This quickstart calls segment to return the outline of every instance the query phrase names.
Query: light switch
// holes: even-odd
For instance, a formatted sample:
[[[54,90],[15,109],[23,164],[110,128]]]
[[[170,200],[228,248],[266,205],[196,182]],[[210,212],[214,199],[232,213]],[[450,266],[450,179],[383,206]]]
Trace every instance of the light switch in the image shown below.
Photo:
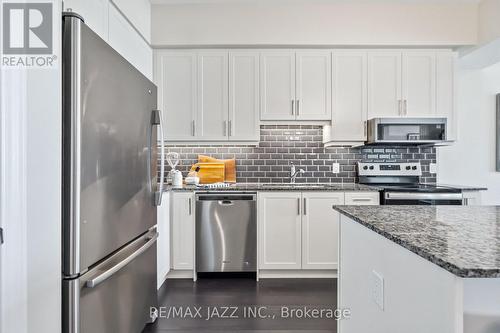
[[[340,164],[338,163],[332,163],[332,172],[333,174],[337,174],[340,173]]]
[[[436,174],[437,172],[437,164],[435,163],[430,163],[429,168],[429,172],[432,174]]]

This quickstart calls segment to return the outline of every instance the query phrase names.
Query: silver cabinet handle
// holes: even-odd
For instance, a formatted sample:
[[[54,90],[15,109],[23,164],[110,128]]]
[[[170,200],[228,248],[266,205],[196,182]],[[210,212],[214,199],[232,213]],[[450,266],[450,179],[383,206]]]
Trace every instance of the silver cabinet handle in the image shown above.
[[[192,215],[192,200],[190,197],[188,200],[188,211],[189,215]]]
[[[195,122],[196,121],[192,120],[191,125],[191,135],[194,136],[195,136]]]
[[[223,122],[223,136],[226,136],[227,134],[227,122],[225,119]]]
[[[352,201],[355,202],[367,202],[373,200],[369,198],[353,198]]]
[[[305,198],[303,198],[303,215],[307,215],[307,209],[306,207],[307,203],[307,199]]]
[[[228,128],[229,136],[232,136],[232,122],[230,119],[228,123]]]
[[[366,139],[367,133],[367,121],[364,121],[364,135]]]
[[[407,100],[406,99],[402,102],[404,102],[404,114],[406,117],[408,113],[407,112]]]
[[[111,268],[100,274],[96,277],[90,280],[86,281],[85,286],[88,288],[93,288],[95,287],[109,278],[131,262],[136,258],[147,250],[155,243],[157,239],[159,234],[155,233],[153,236],[149,237],[147,242],[141,247],[135,251],[129,256],[123,260],[111,267]]]
[[[300,105],[300,100],[297,100],[296,103],[296,113],[297,117],[299,115]]]
[[[294,102],[296,101],[292,100],[291,103],[291,114],[294,115]]]
[[[297,198],[297,215],[300,215],[300,210],[301,202],[300,198]]]

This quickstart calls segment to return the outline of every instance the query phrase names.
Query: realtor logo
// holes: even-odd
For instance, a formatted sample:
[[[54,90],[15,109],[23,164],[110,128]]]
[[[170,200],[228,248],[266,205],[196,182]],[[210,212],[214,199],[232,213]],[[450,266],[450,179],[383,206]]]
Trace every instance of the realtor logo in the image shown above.
[[[52,3],[3,3],[3,54],[52,54],[53,48],[52,18],[53,12],[52,7]]]

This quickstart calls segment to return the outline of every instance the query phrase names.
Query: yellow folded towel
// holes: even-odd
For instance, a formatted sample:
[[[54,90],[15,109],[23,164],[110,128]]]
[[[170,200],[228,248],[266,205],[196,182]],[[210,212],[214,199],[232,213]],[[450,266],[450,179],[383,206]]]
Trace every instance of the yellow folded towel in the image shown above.
[[[236,183],[236,162],[234,158],[232,159],[221,160],[209,156],[203,155],[198,155],[198,162],[201,163],[224,163],[225,167],[225,171],[224,180],[226,182],[232,183]]]
[[[200,184],[207,184],[211,183],[224,182],[225,167],[224,163],[195,163],[191,168],[192,171],[196,169],[196,167],[200,167],[198,174],[199,179],[200,177]]]

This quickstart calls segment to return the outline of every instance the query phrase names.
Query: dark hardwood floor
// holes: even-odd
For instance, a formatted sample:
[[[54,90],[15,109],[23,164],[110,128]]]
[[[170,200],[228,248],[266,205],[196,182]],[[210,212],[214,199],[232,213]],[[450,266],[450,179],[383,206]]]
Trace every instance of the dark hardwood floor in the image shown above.
[[[196,282],[187,279],[173,280],[167,280],[166,284],[159,291],[160,316],[154,324],[149,324],[142,333],[205,332],[271,332],[275,333],[286,332],[331,332],[336,333],[336,320],[327,318],[326,312],[335,310],[337,297],[336,280],[332,279],[268,279],[258,282],[250,278],[201,278]],[[295,318],[285,318],[294,310],[305,308],[323,310],[323,319],[305,318],[299,318],[301,311],[295,312]],[[263,318],[256,318],[253,314],[259,310]],[[207,321],[208,313],[212,315]]]

